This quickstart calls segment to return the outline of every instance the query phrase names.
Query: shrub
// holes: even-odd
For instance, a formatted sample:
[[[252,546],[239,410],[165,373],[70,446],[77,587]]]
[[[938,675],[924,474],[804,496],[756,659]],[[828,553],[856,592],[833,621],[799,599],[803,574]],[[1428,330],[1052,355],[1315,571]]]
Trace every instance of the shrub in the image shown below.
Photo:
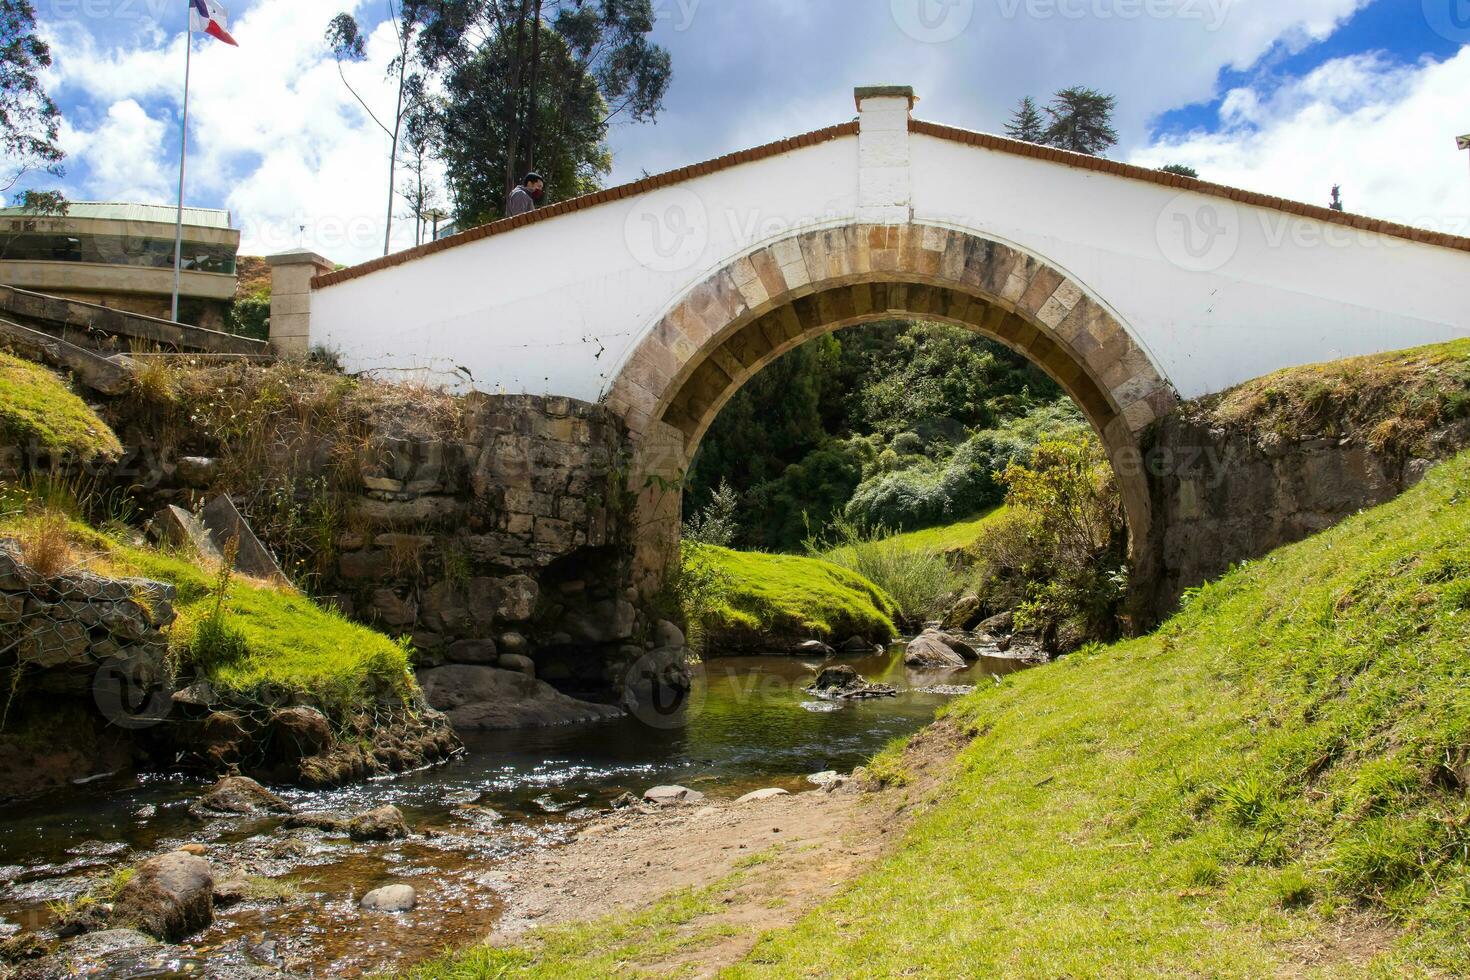
[[[683,623],[687,647],[696,656],[703,656],[707,634],[707,625],[727,599],[734,586],[733,578],[717,562],[711,549],[706,543],[687,540],[681,543],[680,562],[666,580],[664,604],[668,612]]]
[[[693,543],[707,544],[728,548],[732,543],[738,528],[736,516],[739,504],[738,496],[728,480],[722,478],[708,504],[685,522],[682,531],[683,540]]]
[[[1088,639],[1109,638],[1116,633],[1116,612],[1126,587],[1126,531],[1113,472],[1099,442],[1088,432],[1044,441],[1036,446],[1029,463],[1012,462],[1000,477],[1007,487],[1007,513],[988,524],[973,549],[980,557],[977,593],[989,608],[1015,610],[1018,629],[1038,636],[1050,649],[1070,648]]]
[[[745,498],[740,524],[746,529],[745,538],[751,545],[774,550],[798,549],[811,528],[824,528],[838,515],[860,481],[863,463],[858,449],[844,442],[833,440],[786,469],[780,478],[753,487]]]
[[[833,528],[833,539],[824,544],[811,540],[806,544],[809,552],[831,563],[855,572],[875,584],[892,599],[898,608],[898,618],[907,626],[917,626],[940,615],[955,591],[955,576],[943,554],[937,549],[903,544],[883,527],[867,535],[850,521],[838,521]]]
[[[844,518],[869,532],[880,527],[900,532],[928,527],[962,518],[999,504],[1005,493],[995,476],[1012,462],[1025,456],[1028,447],[1021,439],[999,430],[984,430],[963,443],[945,464],[922,463],[909,469],[881,473],[860,484],[844,510]]]

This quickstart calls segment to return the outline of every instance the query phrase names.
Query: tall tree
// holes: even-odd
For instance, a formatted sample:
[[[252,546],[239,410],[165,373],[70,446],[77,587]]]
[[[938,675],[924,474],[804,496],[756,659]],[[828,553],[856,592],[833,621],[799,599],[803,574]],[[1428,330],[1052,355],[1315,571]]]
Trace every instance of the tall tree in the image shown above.
[[[1047,144],[1057,148],[1090,155],[1098,155],[1117,143],[1119,136],[1110,124],[1116,101],[1114,97],[1088,87],[1072,87],[1058,91],[1045,110],[1050,120],[1046,136]]]
[[[365,36],[351,13],[339,13],[329,23],[325,33],[326,40],[336,59],[342,81],[367,114],[389,138],[389,155],[387,209],[385,228],[384,255],[390,251],[399,141],[405,119],[417,108],[425,88],[425,80],[415,63],[420,31],[427,12],[427,0],[388,0],[388,20],[394,28],[397,49],[386,70],[388,78],[396,80],[396,102],[391,124],[380,119],[348,81],[342,67],[344,61],[361,61],[365,59]]]
[[[1036,144],[1046,143],[1047,130],[1040,111],[1035,102],[1029,95],[1022,99],[1005,128],[1008,136],[1014,139]]]
[[[495,219],[505,212],[507,160],[513,167],[522,130],[512,109],[521,94],[503,82],[512,72],[515,38],[506,36],[481,48],[472,60],[451,71],[445,82],[444,98],[437,114],[439,149],[456,219],[461,228]],[[611,168],[611,157],[606,145],[607,109],[594,80],[570,53],[564,41],[552,30],[543,26],[539,45],[537,74],[545,80],[524,112],[541,134],[534,165],[558,195],[570,197],[595,190]]]
[[[620,118],[638,122],[656,118],[671,77],[669,53],[649,40],[655,18],[653,0],[436,0],[420,38],[422,62],[444,72],[450,87],[458,90],[444,105],[445,133],[444,156],[463,155],[448,141],[450,133],[469,129],[484,134],[496,129],[494,162],[503,179],[501,190],[486,194],[482,167],[476,165],[476,185],[463,195],[454,187],[454,196],[474,203],[469,209],[458,207],[461,221],[495,216],[516,177],[528,170],[566,170],[565,150],[581,144],[582,165],[572,166],[586,175],[585,165],[597,166],[585,146],[589,122],[605,127]],[[584,83],[589,81],[600,103],[597,120],[589,120]],[[567,186],[553,181],[550,190],[561,196],[596,187],[579,181]],[[494,104],[500,120],[492,128],[486,110]],[[474,118],[457,127],[451,117],[457,112]],[[467,88],[469,78],[479,82],[477,91]]]
[[[58,144],[60,112],[41,85],[37,74],[52,63],[48,44],[36,35],[34,11],[30,0],[0,0],[0,149],[5,157],[4,170],[0,170],[0,193],[8,192],[25,173],[38,171],[61,177],[64,153]]]
[[[1332,210],[1341,212],[1345,210],[1345,206],[1341,194],[1341,185],[1334,184],[1331,191],[1331,197],[1329,207]]]

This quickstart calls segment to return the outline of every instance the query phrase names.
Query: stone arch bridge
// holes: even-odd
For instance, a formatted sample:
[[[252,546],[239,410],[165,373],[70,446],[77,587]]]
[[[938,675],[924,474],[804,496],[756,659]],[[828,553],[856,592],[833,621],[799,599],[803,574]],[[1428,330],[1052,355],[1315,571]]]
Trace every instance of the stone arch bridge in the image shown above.
[[[1145,429],[1177,403],[1283,367],[1470,336],[1470,240],[1422,230],[914,119],[912,89],[858,89],[852,121],[575,199],[339,271],[308,251],[273,256],[272,343],[285,353],[320,346],[337,351],[347,369],[483,391],[563,396],[605,404],[625,420],[635,445],[630,485],[641,494],[637,560],[656,580],[677,538],[678,495],[648,488],[674,486],[715,415],[742,384],[781,354],[825,332],[893,315],[912,315],[964,326],[1010,346],[1038,364],[1074,398],[1106,445],[1122,486],[1135,556],[1156,532],[1139,446]]]

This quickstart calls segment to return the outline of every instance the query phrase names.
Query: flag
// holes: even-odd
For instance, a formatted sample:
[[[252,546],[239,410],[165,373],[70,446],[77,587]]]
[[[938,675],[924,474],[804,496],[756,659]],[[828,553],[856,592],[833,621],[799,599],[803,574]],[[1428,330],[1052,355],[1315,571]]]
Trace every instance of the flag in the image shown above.
[[[232,46],[239,46],[226,29],[228,15],[226,9],[215,0],[190,0],[190,21],[192,30],[208,34]]]

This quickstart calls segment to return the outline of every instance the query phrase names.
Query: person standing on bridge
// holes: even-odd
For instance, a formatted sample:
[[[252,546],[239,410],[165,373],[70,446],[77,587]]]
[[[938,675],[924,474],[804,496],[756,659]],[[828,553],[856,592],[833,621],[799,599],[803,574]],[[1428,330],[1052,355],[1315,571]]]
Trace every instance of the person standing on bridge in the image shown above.
[[[506,210],[506,217],[511,217],[532,211],[539,205],[544,196],[544,182],[541,176],[534,172],[529,172],[513,190],[507,199]]]

